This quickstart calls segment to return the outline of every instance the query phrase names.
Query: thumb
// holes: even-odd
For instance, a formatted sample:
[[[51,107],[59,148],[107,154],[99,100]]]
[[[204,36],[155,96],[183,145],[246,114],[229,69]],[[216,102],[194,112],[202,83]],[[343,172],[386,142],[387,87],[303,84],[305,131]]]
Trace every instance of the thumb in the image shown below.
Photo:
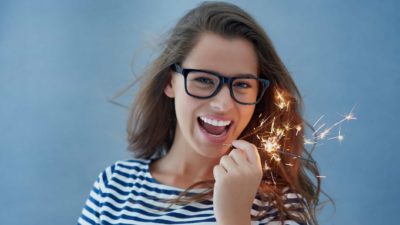
[[[248,142],[244,140],[234,140],[232,143],[233,146],[241,150],[245,153],[249,162],[253,164],[261,164],[261,160],[259,155],[258,150],[255,145]]]

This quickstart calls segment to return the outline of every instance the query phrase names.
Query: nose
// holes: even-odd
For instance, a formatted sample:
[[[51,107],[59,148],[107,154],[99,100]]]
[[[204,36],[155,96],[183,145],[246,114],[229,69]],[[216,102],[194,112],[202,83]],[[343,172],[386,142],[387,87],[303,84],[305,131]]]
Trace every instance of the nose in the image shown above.
[[[226,112],[230,110],[234,105],[234,101],[232,97],[231,96],[229,88],[227,85],[223,85],[219,92],[214,96],[211,99],[211,100],[210,104],[213,109],[218,112]]]

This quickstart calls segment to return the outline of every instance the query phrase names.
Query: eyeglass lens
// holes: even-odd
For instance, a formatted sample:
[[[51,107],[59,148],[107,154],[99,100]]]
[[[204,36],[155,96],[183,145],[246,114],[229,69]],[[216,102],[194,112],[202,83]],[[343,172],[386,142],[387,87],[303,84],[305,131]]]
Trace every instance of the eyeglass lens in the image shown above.
[[[186,80],[187,90],[191,95],[205,98],[213,95],[219,86],[221,81],[219,77],[213,74],[205,72],[196,71],[192,71],[188,73]],[[254,78],[235,78],[230,86],[231,92],[236,100],[243,103],[255,103],[257,100],[259,92],[259,89],[261,86],[260,82]]]

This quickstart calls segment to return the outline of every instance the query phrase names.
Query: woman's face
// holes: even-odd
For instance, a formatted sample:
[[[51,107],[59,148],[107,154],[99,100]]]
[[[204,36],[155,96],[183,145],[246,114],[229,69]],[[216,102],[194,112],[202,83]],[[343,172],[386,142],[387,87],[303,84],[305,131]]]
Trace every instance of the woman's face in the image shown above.
[[[165,92],[167,96],[175,98],[175,108],[177,121],[177,125],[175,134],[174,145],[180,148],[189,149],[193,150],[204,157],[213,158],[221,157],[230,147],[222,144],[230,144],[233,140],[238,138],[241,133],[249,122],[253,114],[255,107],[254,105],[243,105],[237,102],[231,97],[228,85],[224,84],[218,94],[208,99],[199,99],[189,96],[185,90],[184,76],[173,72],[170,85],[166,87]],[[228,39],[216,34],[208,33],[204,33],[200,37],[197,43],[189,53],[186,58],[181,64],[182,68],[187,68],[209,70],[217,72],[227,77],[233,77],[243,74],[249,74],[258,75],[258,70],[257,57],[252,44],[244,38],[234,38]]]

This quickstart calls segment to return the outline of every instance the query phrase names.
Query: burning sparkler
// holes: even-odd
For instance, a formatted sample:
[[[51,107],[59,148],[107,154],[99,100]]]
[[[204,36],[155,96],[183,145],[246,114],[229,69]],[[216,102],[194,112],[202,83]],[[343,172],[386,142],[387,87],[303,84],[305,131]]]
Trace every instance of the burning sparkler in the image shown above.
[[[260,120],[259,127],[254,129],[254,132],[259,132],[255,135],[260,141],[262,145],[257,148],[266,152],[271,160],[277,163],[281,163],[281,156],[285,155],[293,158],[302,160],[311,163],[316,163],[314,160],[298,155],[290,151],[290,149],[285,148],[285,142],[289,137],[289,132],[295,131],[295,136],[298,136],[302,130],[302,124],[292,124],[292,121],[280,121],[281,125],[276,121],[278,117],[276,115],[266,118],[262,118],[262,114],[259,115]],[[329,137],[330,134],[333,130],[344,122],[357,119],[353,114],[354,106],[349,114],[343,115],[342,119],[330,126],[325,123],[319,124],[325,116],[323,115],[310,127],[313,130],[312,137],[307,137],[303,136],[304,144],[316,146],[314,145],[321,143],[322,140],[328,140],[337,139],[340,143],[343,141],[344,137],[341,132],[341,127],[339,127],[337,136]],[[291,102],[285,98],[285,92],[276,90],[275,93],[275,104],[279,110],[279,113],[284,113],[289,110]],[[271,122],[269,131],[260,132],[262,127],[267,124],[268,118]],[[285,162],[285,166],[293,166],[293,164]],[[270,167],[266,166],[266,170],[270,169]],[[322,178],[325,176],[321,176],[318,178]]]
[[[296,136],[298,135],[302,128],[300,125],[291,126],[290,122],[286,122],[283,126],[284,129],[275,126],[275,116],[272,120],[271,130],[263,137],[257,136],[261,141],[263,145],[262,149],[271,154],[271,159],[279,159],[275,161],[280,161],[279,155],[278,153],[286,154],[299,159],[315,163],[316,162],[296,155],[292,153],[290,153],[288,149],[282,149],[279,143],[285,137],[287,132],[292,129],[296,129]],[[341,129],[339,126],[338,135],[333,137],[328,137],[333,130],[344,122],[357,119],[353,113],[355,105],[348,114],[344,115],[342,119],[332,125],[328,127],[326,123],[318,125],[324,117],[323,115],[312,125],[312,129],[314,129],[314,131],[311,138],[303,137],[305,145],[315,145],[325,139],[329,140],[336,139],[341,143],[345,137],[341,133]],[[281,91],[276,91],[275,96],[276,104],[280,110],[289,109],[290,101],[286,100],[283,95]],[[318,126],[317,130],[314,128]]]
[[[260,139],[261,146],[256,147],[260,150],[268,154],[270,160],[278,164],[282,162],[286,166],[292,167],[295,164],[282,160],[281,156],[286,156],[304,161],[304,162],[316,164],[316,162],[310,158],[304,157],[290,151],[290,149],[285,147],[286,141],[293,137],[293,131],[295,136],[303,135],[303,124],[296,124],[287,119],[282,121],[281,116],[285,114],[290,109],[291,102],[285,98],[285,92],[276,90],[275,93],[275,104],[279,110],[265,118],[261,117],[264,115],[259,114],[258,118],[260,118],[259,126],[253,129],[253,135],[254,133],[259,141]],[[355,105],[348,114],[342,115],[342,119],[330,126],[325,123],[322,123],[323,115],[312,125],[310,125],[311,130],[313,130],[312,137],[303,136],[304,145],[312,145],[314,150],[316,145],[321,143],[321,141],[337,139],[340,143],[343,141],[344,137],[341,132],[341,127],[340,125],[346,121],[355,120],[357,119],[353,113]],[[264,167],[265,171],[269,171],[271,174],[271,178],[274,184],[276,184],[273,173],[272,174],[271,164],[264,161]],[[330,133],[335,130],[338,126],[338,136],[329,137]],[[326,178],[326,176],[318,175],[317,179]],[[270,125],[269,131],[265,131],[265,127]],[[313,151],[310,151],[307,155],[310,157]],[[225,144],[223,145],[231,146],[231,144]],[[287,118],[284,115],[283,118]]]

